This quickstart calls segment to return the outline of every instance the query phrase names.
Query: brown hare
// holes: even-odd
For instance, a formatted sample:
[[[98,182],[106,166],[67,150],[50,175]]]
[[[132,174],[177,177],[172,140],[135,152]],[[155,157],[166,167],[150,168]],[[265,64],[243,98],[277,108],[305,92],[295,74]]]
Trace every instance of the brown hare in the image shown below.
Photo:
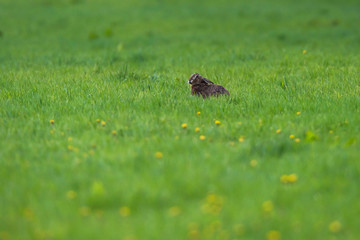
[[[200,95],[204,98],[206,98],[212,96],[226,95],[230,96],[229,92],[224,87],[215,84],[209,80],[203,77],[199,74],[195,73],[196,74],[192,74],[188,82],[191,86],[191,95],[195,95],[200,96]]]

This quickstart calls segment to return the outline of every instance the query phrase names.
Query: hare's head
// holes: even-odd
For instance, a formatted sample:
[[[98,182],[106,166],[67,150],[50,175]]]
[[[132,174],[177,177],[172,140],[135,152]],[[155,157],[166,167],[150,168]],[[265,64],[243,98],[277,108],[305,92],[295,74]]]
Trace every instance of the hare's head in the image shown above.
[[[192,74],[189,79],[188,83],[192,85],[204,85],[213,84],[213,83],[205,78],[203,78],[200,74],[196,73],[194,74]]]

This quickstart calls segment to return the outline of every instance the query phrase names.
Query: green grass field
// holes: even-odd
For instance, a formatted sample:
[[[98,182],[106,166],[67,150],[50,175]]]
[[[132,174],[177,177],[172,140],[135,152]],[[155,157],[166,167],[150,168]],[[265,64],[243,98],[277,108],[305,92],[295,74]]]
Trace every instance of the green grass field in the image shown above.
[[[132,240],[157,239],[188,240],[218,239],[225,240],[246,239],[287,240],[300,239],[359,239],[360,191],[359,185],[360,175],[360,6],[357,1],[287,1],[283,0],[229,1],[191,1],[39,0],[0,0],[0,240],[55,239],[109,239]],[[190,96],[189,76],[196,72],[229,89],[231,97],[204,99]]]

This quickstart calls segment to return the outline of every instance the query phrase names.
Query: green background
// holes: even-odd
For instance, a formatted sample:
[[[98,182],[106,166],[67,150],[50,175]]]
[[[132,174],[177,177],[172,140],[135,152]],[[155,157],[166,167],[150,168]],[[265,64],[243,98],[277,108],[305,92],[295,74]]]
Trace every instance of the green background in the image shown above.
[[[187,1],[13,0],[0,0],[0,239],[214,239],[357,239],[359,235],[360,119],[360,77],[359,70],[360,30],[359,1],[265,1]],[[204,99],[190,96],[188,78],[195,72],[228,89],[232,97]],[[297,181],[283,184],[280,177],[296,173]]]

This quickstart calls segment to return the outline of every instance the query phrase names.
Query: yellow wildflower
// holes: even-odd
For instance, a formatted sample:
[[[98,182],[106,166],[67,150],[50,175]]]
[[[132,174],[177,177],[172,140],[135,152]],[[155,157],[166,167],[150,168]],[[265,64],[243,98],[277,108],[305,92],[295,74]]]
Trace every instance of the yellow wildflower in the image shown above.
[[[187,127],[187,124],[185,123],[184,123],[180,126],[184,129],[188,128]]]
[[[163,153],[159,152],[156,152],[155,155],[155,157],[159,159],[163,157]]]
[[[31,221],[29,220],[33,220],[34,216],[34,212],[30,209],[29,208],[25,208],[23,212],[24,217],[28,220]]]
[[[74,139],[72,137],[68,137],[68,141],[70,142]]]
[[[215,124],[218,125],[222,124],[221,123],[219,120],[215,120]]]
[[[244,142],[245,138],[246,137],[242,136],[237,140],[240,142]]]
[[[195,132],[198,133],[200,130],[200,128],[195,128]]]
[[[181,212],[181,210],[178,206],[174,206],[170,208],[168,212],[170,216],[174,217],[178,216]]]
[[[201,234],[197,231],[199,230],[197,230],[193,229],[195,230],[190,230],[188,234],[188,236],[190,239],[194,239],[195,240],[195,239],[199,239],[200,235]]]
[[[197,116],[199,116],[201,113],[202,112],[197,112]]]
[[[130,215],[131,211],[129,207],[125,206],[124,206],[120,208],[119,212],[121,216],[126,217]]]
[[[281,133],[281,129],[277,129],[276,132],[277,134]]]
[[[290,139],[294,139],[295,137],[295,135],[291,134],[289,137]]]
[[[335,132],[332,130],[330,130],[329,133],[332,134]]]
[[[262,205],[263,211],[268,213],[272,212],[274,207],[272,201],[264,201]]]
[[[96,119],[96,122],[99,123],[100,123],[100,119]]]
[[[208,194],[206,198],[206,200],[203,206],[202,207],[202,211],[205,213],[209,213],[215,215],[219,214],[222,209],[223,203],[223,198],[214,194]]]
[[[301,141],[300,138],[296,138],[295,141],[297,143],[299,143]]]
[[[287,180],[289,183],[293,183],[297,182],[298,178],[296,174],[292,173],[294,174],[291,174],[287,176]]]
[[[342,226],[340,222],[338,221],[334,221],[330,223],[329,226],[329,231],[333,233],[337,233],[341,230]]]
[[[252,167],[256,167],[258,165],[258,161],[254,159],[250,161],[250,166]]]
[[[74,199],[77,195],[77,193],[75,191],[71,190],[67,192],[66,195],[68,199]]]
[[[106,124],[106,122],[105,121],[101,121],[101,125],[104,127]]]
[[[279,231],[273,230],[272,230],[268,232],[266,236],[267,240],[279,240],[281,239],[281,235]]]
[[[297,182],[298,178],[298,176],[297,175],[293,173],[294,174],[286,175],[282,175],[280,179],[282,183],[293,183]]]
[[[75,148],[71,145],[68,145],[68,149],[69,151],[73,151],[74,149]]]
[[[280,179],[282,183],[288,183],[288,176],[286,175],[282,175]]]
[[[90,209],[88,207],[84,206],[85,207],[81,207],[79,210],[80,215],[84,216],[88,216],[90,213]]]
[[[201,135],[200,138],[200,140],[205,140],[207,138],[205,136]]]
[[[116,136],[117,135],[117,131],[115,130],[113,130],[112,133],[113,136]]]
[[[295,113],[298,115],[299,115],[302,113],[300,112]]]
[[[307,53],[307,50],[304,49],[302,52],[304,55]]]
[[[54,124],[54,120],[50,120],[50,124],[54,125],[52,124]]]

